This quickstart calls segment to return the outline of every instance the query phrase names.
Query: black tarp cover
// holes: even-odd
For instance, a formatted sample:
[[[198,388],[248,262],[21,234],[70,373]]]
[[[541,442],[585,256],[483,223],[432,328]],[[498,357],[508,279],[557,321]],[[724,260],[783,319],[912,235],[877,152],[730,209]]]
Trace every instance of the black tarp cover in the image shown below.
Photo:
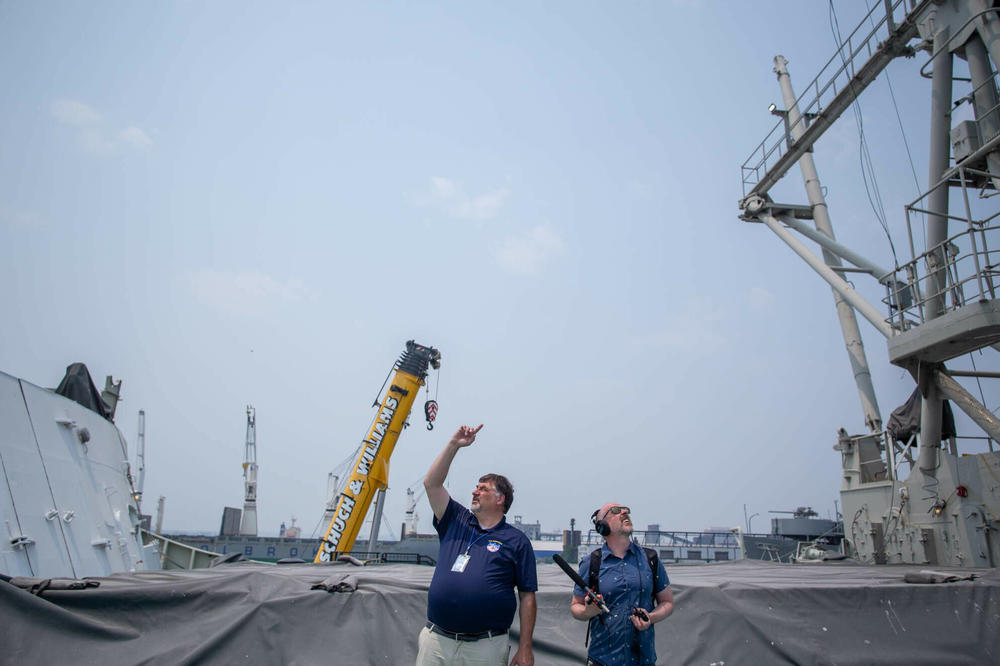
[[[66,372],[63,379],[55,390],[58,394],[68,398],[97,413],[106,419],[111,420],[111,413],[93,382],[88,369],[84,363],[74,363],[66,367]]]
[[[122,574],[98,579],[100,587],[71,591],[47,591],[40,597],[6,583],[0,583],[0,664],[413,664],[424,615],[432,568],[401,564],[354,567],[347,565],[273,565],[245,562],[202,570]],[[747,561],[668,568],[677,605],[674,615],[655,627],[659,663],[726,666],[778,664],[881,664],[920,665],[1000,663],[1000,574],[993,570],[937,569],[945,573],[981,576],[974,581],[916,585],[903,582],[904,574],[918,572],[925,567],[861,566],[851,563],[785,564]],[[538,618],[534,635],[537,665],[583,664],[585,624],[572,619],[568,611],[572,582],[553,564],[539,565]],[[311,586],[332,581],[331,589],[356,589],[352,592],[328,592]]]
[[[913,392],[905,403],[892,412],[888,422],[886,428],[893,440],[901,443],[906,444],[912,436],[918,433],[920,429],[921,411],[921,395],[918,387]],[[942,400],[942,426],[941,439],[945,440],[956,435],[954,416],[949,401]]]

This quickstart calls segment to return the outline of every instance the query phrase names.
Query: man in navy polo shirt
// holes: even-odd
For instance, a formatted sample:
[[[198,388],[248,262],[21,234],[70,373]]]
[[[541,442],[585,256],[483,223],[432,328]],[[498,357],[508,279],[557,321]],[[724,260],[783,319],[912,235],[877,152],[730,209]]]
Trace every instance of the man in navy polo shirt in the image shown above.
[[[481,477],[475,489],[468,509],[451,498],[444,485],[451,464],[458,450],[472,444],[482,427],[461,426],[432,465],[424,481],[425,490],[435,517],[434,523],[440,538],[439,556],[428,594],[428,621],[420,636],[416,666],[508,666],[510,647],[507,634],[517,608],[514,587],[520,600],[520,627],[519,646],[509,666],[533,666],[532,637],[537,609],[536,601],[537,579],[534,553],[529,540],[521,531],[507,524],[504,516],[513,502],[513,488],[504,475],[490,474]]]

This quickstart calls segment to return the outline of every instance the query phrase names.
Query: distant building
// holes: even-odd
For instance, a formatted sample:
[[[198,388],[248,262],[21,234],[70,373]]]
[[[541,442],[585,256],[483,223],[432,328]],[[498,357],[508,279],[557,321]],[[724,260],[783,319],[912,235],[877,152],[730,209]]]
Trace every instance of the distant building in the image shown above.
[[[521,531],[531,540],[537,540],[541,539],[541,527],[540,522],[532,523],[534,524],[523,523],[521,515],[515,515],[513,526]]]
[[[219,535],[221,537],[235,536],[239,534],[242,515],[242,511],[240,508],[228,507],[224,507]]]

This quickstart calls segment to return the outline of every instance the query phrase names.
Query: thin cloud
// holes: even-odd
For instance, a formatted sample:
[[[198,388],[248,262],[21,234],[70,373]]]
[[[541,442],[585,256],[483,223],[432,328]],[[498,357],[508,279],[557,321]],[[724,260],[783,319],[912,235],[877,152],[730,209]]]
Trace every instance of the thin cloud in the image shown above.
[[[751,309],[760,311],[770,309],[776,301],[775,295],[764,288],[755,286],[750,289],[747,295],[747,302]]]
[[[441,177],[432,177],[431,180],[433,193],[434,197],[440,200],[448,200],[456,196],[457,192],[457,187],[453,180]]]
[[[114,142],[106,136],[102,131],[92,128],[85,128],[78,135],[78,141],[88,152],[98,155],[105,155],[109,154],[113,151],[115,146]]]
[[[100,112],[86,104],[77,100],[67,99],[60,99],[53,102],[50,109],[50,114],[57,122],[77,129],[77,140],[86,151],[98,155],[107,155],[123,149],[146,150],[152,147],[153,141],[147,132],[135,126],[130,126],[120,129],[108,126]]]
[[[710,350],[720,348],[728,343],[723,333],[728,315],[727,308],[712,305],[711,303],[689,302],[682,307],[665,327],[648,335],[635,337],[636,343],[643,345],[674,348],[690,355],[702,355],[699,350]]]
[[[504,188],[500,188],[474,196],[469,195],[464,192],[460,185],[451,179],[443,177],[432,177],[429,192],[417,198],[417,204],[436,208],[453,218],[477,221],[482,221],[495,218],[508,196],[508,191]]]
[[[561,253],[564,249],[564,244],[561,237],[551,228],[541,224],[521,235],[509,238],[501,242],[493,251],[493,255],[498,264],[509,272],[522,275],[529,275],[536,274],[552,257]]]
[[[119,140],[136,148],[142,150],[150,148],[153,143],[151,138],[141,129],[133,126],[130,126],[119,132],[118,136]]]
[[[199,301],[207,305],[221,310],[238,313],[245,313],[280,302],[296,302],[316,299],[316,293],[299,279],[290,279],[282,282],[270,276],[256,271],[240,272],[229,272],[202,270],[188,276],[188,286]]]
[[[45,221],[37,212],[24,210],[18,210],[5,205],[0,205],[0,227],[16,228],[21,229],[31,229],[40,228],[45,226]]]
[[[51,115],[58,121],[65,124],[77,127],[83,127],[94,126],[101,122],[102,118],[101,114],[91,107],[83,103],[76,100],[66,99],[61,99],[53,102],[51,109]]]

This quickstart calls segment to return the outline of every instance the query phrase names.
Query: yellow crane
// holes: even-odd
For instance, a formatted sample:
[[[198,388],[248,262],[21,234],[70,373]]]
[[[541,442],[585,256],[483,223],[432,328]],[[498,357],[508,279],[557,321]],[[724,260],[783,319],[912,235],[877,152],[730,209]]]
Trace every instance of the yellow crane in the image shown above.
[[[432,347],[420,345],[411,340],[406,343],[406,349],[395,364],[374,420],[364,440],[350,476],[338,499],[335,511],[314,560],[316,563],[333,561],[338,553],[350,552],[376,493],[387,488],[389,460],[421,386],[425,384],[428,366],[438,369],[440,365],[440,352]],[[429,429],[436,413],[436,402],[429,401],[424,407]]]

